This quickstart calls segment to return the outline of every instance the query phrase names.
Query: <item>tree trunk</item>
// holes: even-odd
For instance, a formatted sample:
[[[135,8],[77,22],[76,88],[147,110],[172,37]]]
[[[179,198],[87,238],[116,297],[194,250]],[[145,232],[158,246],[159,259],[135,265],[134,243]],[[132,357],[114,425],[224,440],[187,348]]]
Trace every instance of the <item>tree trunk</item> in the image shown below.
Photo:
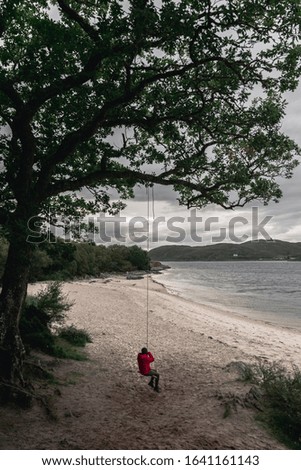
[[[26,241],[27,235],[27,224],[28,218],[24,217],[15,219],[10,228],[10,244],[4,273],[2,283],[2,291],[0,297],[0,379],[17,384],[24,385],[22,369],[23,369],[24,349],[20,335],[19,329],[19,325],[22,307],[26,297],[32,249],[32,245]]]

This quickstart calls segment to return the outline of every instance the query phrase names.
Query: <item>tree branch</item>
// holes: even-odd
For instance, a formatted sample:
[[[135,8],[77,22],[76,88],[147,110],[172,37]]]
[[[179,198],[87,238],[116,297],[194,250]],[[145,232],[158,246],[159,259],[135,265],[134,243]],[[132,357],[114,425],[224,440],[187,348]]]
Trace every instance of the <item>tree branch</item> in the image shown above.
[[[5,114],[6,113],[0,110],[0,116],[3,120],[7,124],[11,127],[9,128],[12,128],[12,121],[10,117]]]
[[[122,170],[110,171],[103,172],[100,169],[75,180],[58,181],[50,186],[48,193],[45,197],[52,197],[64,192],[75,191],[80,189],[89,185],[94,185],[98,183],[106,184],[108,180],[130,181],[140,184],[145,184],[149,183],[167,186],[182,186],[194,191],[199,193],[192,197],[187,201],[188,207],[193,207],[198,200],[204,199],[208,202],[215,203],[213,196],[222,186],[229,182],[220,180],[213,185],[205,187],[199,183],[195,183],[176,177],[165,178],[172,175],[172,171],[159,174],[159,175],[144,173],[126,168]],[[249,200],[247,196],[243,202],[241,198],[236,202],[226,204],[222,202],[217,203],[225,209],[233,209],[236,207],[244,207]],[[176,175],[176,168],[173,174]]]
[[[66,16],[73,21],[75,21],[82,29],[92,40],[92,41],[97,43],[100,39],[100,37],[97,30],[87,21],[82,17],[63,0],[56,0],[59,5],[61,9]]]
[[[114,99],[105,103],[98,113],[94,115],[92,119],[77,130],[67,135],[55,153],[48,160],[44,167],[48,169],[52,168],[57,164],[62,162],[67,156],[72,154],[78,145],[93,136],[104,120],[108,112],[113,109],[130,102],[140,94],[147,86],[162,80],[181,76],[195,67],[195,63],[189,63],[187,65],[146,78],[136,85],[135,87]],[[200,61],[203,63],[214,60],[214,57]]]
[[[125,168],[121,170],[103,171],[100,168],[75,180],[70,180],[58,181],[49,186],[49,189],[47,193],[47,197],[55,196],[64,192],[78,190],[88,185],[94,185],[98,183],[106,184],[107,180],[133,181],[141,184],[150,183],[155,183],[167,186],[176,185],[182,185],[190,189],[199,191],[201,196],[205,196],[211,189],[205,188],[200,184],[196,184],[186,180],[178,178],[173,178],[165,179],[166,172],[158,175],[139,172],[128,168]]]
[[[104,122],[105,119],[110,110],[117,108],[130,102],[134,99],[148,86],[159,81],[181,76],[200,65],[218,60],[223,60],[219,57],[214,56],[201,60],[197,64],[191,62],[183,66],[159,73],[152,76],[148,77],[143,80],[130,90],[127,90],[122,94],[116,98],[104,104],[102,108],[96,113],[90,121],[86,122],[83,126],[67,135],[60,144],[55,153],[50,156],[44,163],[41,170],[38,187],[43,193],[50,180],[51,176],[56,165],[60,164],[72,155],[78,146],[93,136]]]
[[[1,91],[8,97],[12,104],[15,109],[18,110],[22,108],[24,104],[23,101],[18,93],[15,89],[12,82],[10,80],[6,79],[2,73],[0,76],[0,91]]]
[[[78,145],[86,141],[94,135],[100,126],[106,115],[111,109],[116,108],[131,101],[145,89],[148,85],[160,80],[182,75],[195,66],[193,64],[189,64],[179,69],[172,70],[165,73],[161,73],[143,80],[131,90],[126,91],[124,94],[104,104],[100,110],[92,119],[77,130],[72,132],[65,137],[55,153],[50,156],[44,164],[41,171],[40,182],[41,190],[47,184],[53,170],[57,164],[61,163],[76,150]]]
[[[26,104],[26,110],[28,119],[32,119],[37,110],[47,101],[53,98],[85,83],[94,77],[94,75],[101,64],[103,58],[100,52],[96,51],[92,53],[88,61],[82,70],[75,75],[71,75],[60,80],[55,81],[53,84],[45,88],[40,89],[35,92],[35,96]]]
[[[100,42],[101,38],[97,30],[87,21],[82,17],[63,0],[57,0],[58,3],[61,9],[69,19],[75,21],[92,40],[96,44],[97,48],[91,55],[87,63],[81,71],[74,75],[66,77],[57,81],[51,85],[35,92],[34,98],[29,101],[26,106],[26,110],[30,119],[34,115],[39,108],[48,100],[73,88],[80,86],[92,78],[104,59],[118,53],[124,53],[128,54],[131,50],[138,52],[137,43],[129,44],[118,44],[108,49],[106,44],[106,52],[100,52],[101,46]],[[161,44],[162,40],[159,41],[145,42],[145,47],[157,47]],[[133,54],[133,61],[136,54]]]
[[[7,223],[9,216],[8,212],[2,208],[0,208],[0,225],[5,225]]]

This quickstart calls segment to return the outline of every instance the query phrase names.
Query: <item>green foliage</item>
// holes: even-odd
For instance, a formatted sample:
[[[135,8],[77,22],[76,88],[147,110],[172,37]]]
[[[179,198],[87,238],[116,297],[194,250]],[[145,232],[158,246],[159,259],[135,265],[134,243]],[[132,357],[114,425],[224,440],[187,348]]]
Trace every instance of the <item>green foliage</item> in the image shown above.
[[[290,372],[279,363],[266,364],[262,363],[252,365],[245,365],[239,368],[243,381],[249,381],[259,387],[260,393],[256,395],[260,402],[260,408],[262,411],[257,417],[262,421],[271,429],[276,436],[290,448],[301,450],[301,372],[295,365]]]
[[[74,346],[84,347],[87,343],[91,343],[92,341],[91,335],[84,330],[83,329],[79,329],[72,325],[71,326],[60,329],[59,333],[59,337],[62,338],[67,341]]]
[[[47,318],[47,324],[50,328],[56,324],[61,324],[65,320],[65,316],[66,312],[70,309],[73,304],[67,300],[67,296],[62,293],[62,284],[58,281],[50,283],[44,290],[42,290],[38,293],[36,297],[36,304],[37,308],[41,310],[45,314]]]
[[[36,258],[36,264],[34,259],[32,263],[31,274],[31,282],[33,279],[33,270],[42,264],[41,263],[38,258],[39,257],[47,256],[50,261],[48,265],[42,267],[42,272],[38,278],[39,280],[45,278],[45,273],[47,276],[46,278],[53,278],[59,274],[57,273],[61,273],[61,279],[57,280],[62,280],[68,277],[68,272],[71,271],[72,273],[72,263],[74,260],[74,256],[76,251],[76,247],[70,243],[65,243],[62,239],[58,238],[51,237],[50,240],[45,242],[37,247],[36,246],[36,251],[38,254]]]
[[[90,277],[99,277],[102,273],[117,272],[123,272],[137,270],[149,270],[149,258],[148,253],[136,245],[129,247],[118,245],[107,246],[101,245],[95,245],[87,242],[67,243],[60,239],[55,242],[50,243],[46,242],[34,248],[31,264],[30,276],[29,278],[30,282],[49,280],[57,281],[56,284],[52,284],[52,295],[56,295],[56,291],[60,289],[61,282],[65,280],[89,276]],[[8,243],[4,238],[0,239],[0,280],[3,273],[7,255]],[[51,292],[47,292],[47,299],[51,294]],[[42,303],[48,300],[42,299]]]
[[[26,205],[31,216],[51,214],[54,223],[58,214],[74,217],[101,210],[116,213],[123,205],[122,201],[110,202],[107,187],[116,188],[122,198],[130,196],[135,184],[160,183],[173,186],[180,194],[180,203],[202,207],[210,202],[226,207],[244,204],[256,197],[266,202],[281,196],[277,176],[290,177],[296,163],[297,145],[280,131],[285,105],[280,95],[285,91],[296,88],[300,74],[300,9],[296,2],[281,0],[277,2],[251,1],[200,2],[193,0],[165,0],[159,5],[152,1],[141,2],[134,0],[128,2],[95,0],[91,2],[67,1],[52,2],[59,10],[49,10],[49,3],[44,0],[20,2],[4,2],[0,7],[0,94],[2,107],[0,124],[10,128],[10,132],[3,132],[0,141],[1,160],[0,183],[1,219],[5,222],[17,203]],[[85,187],[91,197],[85,197],[77,191]],[[261,92],[261,99],[251,100],[257,90]],[[152,171],[145,170],[145,164],[151,164]]]
[[[46,251],[39,249],[36,247],[33,251],[31,263],[30,277],[30,281],[33,282],[44,279],[44,272],[52,272],[52,260]]]
[[[149,258],[147,253],[138,246],[133,246],[129,247],[118,245],[114,245],[107,247],[101,245],[97,246],[91,243],[84,242],[80,243],[65,243],[61,240],[58,240],[58,244],[52,242],[50,250],[47,242],[35,249],[35,255],[32,263],[30,281],[50,279],[59,281],[87,276],[92,277],[97,277],[103,273],[114,272],[123,272],[137,270],[149,270]],[[66,244],[66,249],[61,248]]]
[[[42,310],[33,304],[28,302],[24,307],[20,322],[20,332],[23,343],[27,349],[33,348],[34,349],[38,349],[46,353],[51,354],[53,353],[54,345],[54,338],[50,328],[48,315]]]
[[[2,278],[4,270],[5,262],[7,257],[8,249],[8,243],[6,239],[2,237],[0,237],[0,279]]]
[[[81,351],[77,351],[79,350],[74,346],[70,344],[71,343],[59,337],[56,337],[55,340],[54,346],[52,351],[52,355],[55,357],[63,359],[70,359],[74,360],[81,361],[87,360],[87,355]]]
[[[28,297],[24,307],[20,322],[20,331],[22,340],[27,350],[32,349],[37,349],[53,356],[61,358],[68,358],[78,360],[86,360],[85,354],[78,352],[74,346],[83,346],[92,340],[89,334],[83,330],[79,330],[74,327],[62,327],[64,322],[66,313],[70,308],[72,304],[68,301],[66,297],[62,292],[62,287],[60,283],[56,282],[50,284],[43,290],[33,297]],[[62,325],[59,329],[57,325]]]
[[[99,273],[97,264],[96,263],[96,253],[95,246],[91,244],[85,243],[76,246],[76,250],[75,253],[74,258],[77,264],[77,272],[80,278],[86,275],[96,276]]]
[[[141,270],[149,270],[150,268],[150,263],[149,258],[146,252],[136,245],[129,247],[129,252],[128,259],[129,261],[136,269]]]
[[[256,383],[257,382],[258,374],[258,369],[252,364],[247,364],[243,362],[240,362],[236,364],[236,366],[240,375],[240,380],[244,382]]]
[[[272,429],[279,438],[291,448],[301,450],[301,372],[296,366],[291,373],[276,363],[271,366],[260,366],[261,380],[261,387],[264,393],[264,409],[262,418]]]

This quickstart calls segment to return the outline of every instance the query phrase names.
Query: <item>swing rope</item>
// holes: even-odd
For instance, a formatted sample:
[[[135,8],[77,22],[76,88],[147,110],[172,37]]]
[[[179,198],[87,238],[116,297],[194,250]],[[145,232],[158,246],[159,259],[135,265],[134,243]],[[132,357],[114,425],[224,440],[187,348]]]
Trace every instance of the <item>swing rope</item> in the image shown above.
[[[146,344],[147,350],[149,347],[149,278],[150,276],[149,271],[146,276]],[[146,186],[147,200],[147,252],[149,252],[150,248],[150,202],[151,204],[150,197],[150,188]],[[153,186],[151,187],[152,191],[152,215],[153,219],[155,218],[154,203],[154,188]]]
[[[147,350],[149,347],[149,274],[147,271],[146,282],[146,344]],[[146,187],[147,199],[147,253],[149,252],[150,244],[150,239],[149,241],[150,235],[150,196],[149,187]]]

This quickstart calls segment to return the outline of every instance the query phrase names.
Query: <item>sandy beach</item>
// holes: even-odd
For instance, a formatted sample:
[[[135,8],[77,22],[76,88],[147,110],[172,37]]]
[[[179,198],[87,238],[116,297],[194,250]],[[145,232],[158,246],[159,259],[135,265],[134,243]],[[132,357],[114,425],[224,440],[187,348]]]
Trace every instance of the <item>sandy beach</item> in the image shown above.
[[[171,294],[159,283],[161,276],[154,276],[155,281],[150,281],[149,304],[149,349],[155,356],[155,368],[160,372],[161,394],[156,394],[147,384],[149,380],[139,374],[136,359],[138,351],[146,344],[146,280],[128,280],[122,277],[68,283],[64,284],[64,291],[74,303],[68,315],[68,323],[87,330],[93,336],[93,342],[85,347],[90,359],[84,362],[49,359],[49,366],[59,381],[52,400],[55,419],[47,418],[42,407],[36,403],[32,409],[21,411],[11,407],[0,411],[2,415],[0,425],[0,449],[284,449],[254,417],[255,410],[242,405],[238,397],[244,397],[251,386],[240,381],[234,364],[241,361],[251,363],[259,359],[263,361],[281,361],[289,367],[294,364],[301,368],[301,333],[228,313],[217,311]],[[225,404],[230,401],[237,404],[228,417],[224,418]],[[41,290],[41,285],[30,286],[30,294]]]

